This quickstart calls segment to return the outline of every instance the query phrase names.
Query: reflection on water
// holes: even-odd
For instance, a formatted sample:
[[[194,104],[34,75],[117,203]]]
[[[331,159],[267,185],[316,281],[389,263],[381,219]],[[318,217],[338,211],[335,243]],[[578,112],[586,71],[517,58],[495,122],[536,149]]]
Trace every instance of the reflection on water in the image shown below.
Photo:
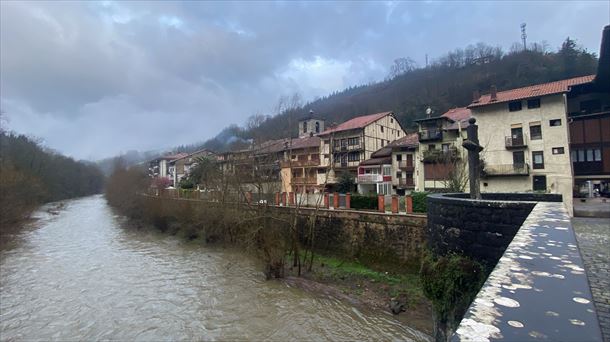
[[[135,340],[195,339],[216,340],[248,339],[253,340],[423,340],[425,336],[399,323],[389,313],[364,311],[335,300],[323,299],[275,281],[265,281],[256,262],[235,251],[185,244],[175,239],[155,234],[138,232],[120,228],[124,221],[110,210],[101,195],[67,202],[65,210],[54,216],[41,210],[37,215],[36,229],[26,230],[2,245],[0,253],[0,340],[54,339],[59,340],[90,340],[94,339]]]

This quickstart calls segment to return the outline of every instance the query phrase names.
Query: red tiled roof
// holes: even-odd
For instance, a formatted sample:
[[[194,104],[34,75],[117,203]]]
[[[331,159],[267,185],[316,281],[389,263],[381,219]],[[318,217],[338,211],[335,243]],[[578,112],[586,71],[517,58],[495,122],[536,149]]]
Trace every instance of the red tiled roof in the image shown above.
[[[418,134],[416,131],[415,133],[407,134],[407,135],[392,142],[387,146],[396,147],[400,147],[415,148],[417,147],[419,143],[419,139]]]
[[[392,113],[390,110],[389,112],[385,112],[357,117],[347,121],[335,127],[326,130],[319,135],[331,134],[330,133],[362,128],[378,120],[383,117]]]
[[[588,83],[594,80],[595,75],[588,75],[559,81],[541,84],[498,92],[496,101],[491,101],[491,95],[487,94],[480,97],[479,101],[471,103],[467,108],[474,108],[496,103],[501,103],[516,100],[568,92],[571,86]]]
[[[158,158],[160,160],[174,160],[179,159],[188,155],[187,153],[178,153],[176,154],[172,154],[163,156]]]
[[[295,139],[292,140],[292,146],[291,144],[292,149],[310,148],[315,147],[319,147],[321,139],[317,136],[313,136],[311,137],[306,137]]]
[[[455,122],[446,127],[447,130],[457,130],[459,127],[464,128],[468,127],[469,125],[468,121],[472,115],[471,110],[466,107],[457,108],[451,109],[442,115],[442,117],[445,117]]]

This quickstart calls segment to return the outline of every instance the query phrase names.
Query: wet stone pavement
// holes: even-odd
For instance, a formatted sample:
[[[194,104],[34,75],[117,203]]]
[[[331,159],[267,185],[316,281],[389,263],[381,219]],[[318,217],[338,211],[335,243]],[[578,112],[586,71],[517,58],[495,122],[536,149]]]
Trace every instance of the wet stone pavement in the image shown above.
[[[605,342],[610,342],[610,219],[606,218],[590,218],[578,217],[571,220],[574,228],[587,273],[603,336]]]

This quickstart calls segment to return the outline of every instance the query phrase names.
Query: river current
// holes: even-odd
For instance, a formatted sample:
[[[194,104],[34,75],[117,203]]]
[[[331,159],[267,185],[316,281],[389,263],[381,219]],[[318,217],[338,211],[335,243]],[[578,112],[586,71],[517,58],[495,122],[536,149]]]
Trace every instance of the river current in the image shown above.
[[[289,286],[280,281],[266,281],[258,262],[245,253],[229,249],[186,243],[174,237],[124,227],[126,219],[112,212],[101,195],[64,202],[66,207],[55,213],[49,212],[50,205],[42,207],[35,215],[36,220],[19,233],[5,237],[0,246],[0,340],[136,340],[147,341],[172,340],[407,340],[426,340],[427,336],[402,324],[389,313],[358,308],[338,300],[320,297]]]

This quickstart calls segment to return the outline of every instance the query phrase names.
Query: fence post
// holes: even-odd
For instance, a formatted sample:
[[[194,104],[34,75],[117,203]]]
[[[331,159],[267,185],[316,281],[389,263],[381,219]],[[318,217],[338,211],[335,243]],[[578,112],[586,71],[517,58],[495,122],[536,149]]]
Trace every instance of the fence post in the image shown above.
[[[286,192],[282,192],[282,206],[286,206],[287,194]]]
[[[378,210],[383,213],[385,212],[385,198],[383,194],[379,194],[378,197]]]
[[[396,195],[392,195],[391,200],[391,212],[395,214],[397,214],[399,210],[399,205],[398,196]]]
[[[295,193],[293,192],[289,192],[289,205],[291,205],[291,206],[295,204]]]
[[[280,205],[280,192],[276,192],[275,195],[275,205],[278,206]]]
[[[250,205],[252,201],[252,193],[251,191],[247,191],[245,195],[246,196],[246,200],[247,204],[249,204]]]
[[[333,207],[334,209],[338,209],[339,207],[339,194],[338,192],[334,192],[333,195]]]
[[[413,199],[411,195],[407,195],[405,198],[406,213],[408,214],[413,213]]]
[[[350,209],[351,207],[351,193],[347,192],[349,193],[346,193],[345,201],[345,205],[346,209]]]
[[[324,191],[323,197],[324,195],[324,206],[327,210],[328,209],[330,204],[329,193],[325,192]]]

